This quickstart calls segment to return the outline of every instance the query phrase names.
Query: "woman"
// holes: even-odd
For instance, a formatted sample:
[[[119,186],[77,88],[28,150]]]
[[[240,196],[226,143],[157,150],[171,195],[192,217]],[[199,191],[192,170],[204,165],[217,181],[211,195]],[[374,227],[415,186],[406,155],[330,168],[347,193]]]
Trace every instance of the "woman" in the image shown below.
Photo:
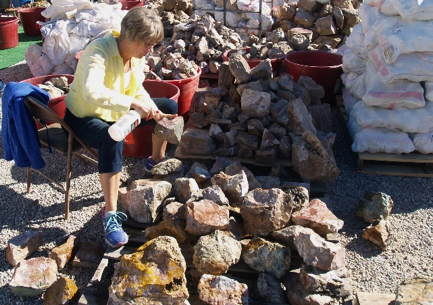
[[[153,124],[165,117],[170,118],[176,117],[177,105],[175,101],[166,98],[152,100],[143,87],[144,75],[143,71],[145,62],[143,58],[147,53],[152,52],[155,44],[162,40],[164,31],[162,23],[159,17],[154,11],[140,7],[134,7],[126,14],[121,23],[121,33],[114,31],[105,37],[95,40],[87,46],[80,59],[71,88],[65,99],[67,110],[65,116],[65,120],[79,137],[88,145],[97,149],[99,154],[98,167],[105,204],[102,215],[105,232],[105,241],[112,247],[118,247],[127,243],[128,238],[121,225],[127,218],[125,214],[117,211],[117,205],[118,193],[122,168],[122,153],[124,145],[123,141],[117,142],[111,139],[108,133],[108,128],[124,114],[132,108],[139,113],[142,119],[142,124]],[[152,134],[152,156],[147,159],[145,165],[145,171],[149,172],[155,164],[164,159],[167,143]]]

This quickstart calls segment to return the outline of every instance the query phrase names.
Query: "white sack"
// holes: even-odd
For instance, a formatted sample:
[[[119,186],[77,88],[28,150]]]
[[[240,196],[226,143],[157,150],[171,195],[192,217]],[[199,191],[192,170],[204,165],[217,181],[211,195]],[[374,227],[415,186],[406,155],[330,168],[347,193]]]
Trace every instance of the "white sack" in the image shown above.
[[[232,27],[236,27],[239,21],[242,19],[241,14],[239,14],[231,12],[226,12],[226,22],[227,26]],[[220,22],[224,22],[224,13],[223,11],[219,12],[220,11],[215,11],[215,20]]]
[[[387,63],[394,63],[400,55],[415,52],[431,52],[433,49],[433,22],[425,21],[405,20],[399,17],[388,17],[373,26],[373,28],[377,35]]]
[[[418,151],[423,154],[432,154],[433,152],[433,131],[429,131],[431,132],[420,134],[412,134],[410,135],[415,146],[415,150]]]
[[[433,1],[429,0],[386,0],[382,7],[382,11],[394,12],[402,17],[402,18],[410,20],[433,20]]]
[[[383,14],[376,8],[368,5],[362,4],[359,9],[359,15],[361,19],[360,23],[365,37],[364,42],[365,47],[369,50],[373,49],[379,43],[378,39],[377,34],[373,29],[374,26],[382,20],[387,17]]]
[[[365,84],[366,92],[362,98],[363,102],[367,105],[390,109],[403,107],[412,109],[417,108],[425,107],[424,90],[420,83],[413,82],[405,80],[399,80],[386,84],[381,82],[379,78],[378,72],[372,63],[368,60],[365,75]]]
[[[341,79],[343,84],[347,89],[350,93],[352,95],[359,100],[361,100],[363,96],[364,96],[366,91],[365,84],[365,74],[360,74],[353,72],[352,72],[348,74],[344,73],[341,75]]]
[[[345,73],[356,72],[354,73],[363,74],[366,68],[366,60],[359,55],[359,54],[354,51],[350,49],[348,49],[344,54],[342,60],[342,68]]]
[[[428,101],[433,101],[433,82],[425,82],[424,86],[425,94],[425,99],[430,100]]]
[[[386,0],[365,0],[362,2],[370,6],[376,7],[377,9],[381,9],[383,4]]]
[[[344,105],[347,115],[351,116],[351,112],[353,108],[353,106],[360,100],[358,100],[350,94],[350,93],[346,88],[342,88],[342,96]]]
[[[56,16],[69,12],[76,10],[87,9],[93,9],[94,4],[93,3],[88,1],[89,0],[52,0],[52,5],[45,9],[41,14],[46,18],[51,19]]]
[[[351,49],[363,58],[366,59],[368,58],[368,50],[367,50],[364,42],[365,40],[365,36],[362,30],[362,27],[361,22],[359,23],[353,27],[351,34],[346,38],[345,44]]]
[[[401,80],[408,80],[414,82],[430,81],[433,82],[433,52],[416,52],[400,55],[397,61],[392,64],[388,64],[385,60],[383,52],[380,46],[377,46],[376,48],[370,51],[369,56],[370,60],[374,65],[378,71],[378,78],[384,83],[389,83]],[[344,57],[343,59],[343,65],[344,63]]]
[[[433,130],[433,102],[428,102],[424,108],[413,109],[403,108],[398,108],[390,110],[388,109],[368,106],[363,102],[358,102],[353,106],[352,113],[357,122],[364,128],[379,128],[379,127],[391,129],[399,129],[408,133],[426,133]]]
[[[69,36],[67,32],[67,27],[70,20],[58,20],[55,24],[54,28],[52,30],[46,38],[43,44],[43,48],[44,52],[50,59],[55,66],[61,64],[64,60],[70,48],[70,43]]]
[[[396,154],[409,153],[414,151],[415,147],[413,143],[409,137],[407,133],[397,130],[388,129],[384,128],[366,128],[361,130],[355,134],[354,142],[352,144],[352,150],[356,152],[383,153],[392,153]]]

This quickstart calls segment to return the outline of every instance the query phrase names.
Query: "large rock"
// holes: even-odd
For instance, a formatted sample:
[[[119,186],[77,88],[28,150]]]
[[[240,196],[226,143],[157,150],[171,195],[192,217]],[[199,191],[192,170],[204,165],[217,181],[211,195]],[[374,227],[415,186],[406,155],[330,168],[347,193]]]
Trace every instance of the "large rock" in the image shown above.
[[[22,261],[18,264],[9,286],[13,293],[19,296],[33,296],[40,295],[56,281],[58,271],[56,262],[52,259],[43,257],[38,257]]]
[[[266,235],[273,231],[283,228],[289,223],[293,207],[291,203],[287,200],[287,196],[282,190],[277,188],[269,189],[264,189],[258,188],[247,193],[244,198],[241,208],[241,213],[244,220],[244,228],[246,232],[253,235],[256,234],[261,234]]]
[[[78,288],[75,282],[68,278],[62,276],[52,284],[46,291],[43,298],[44,300],[43,305],[61,304],[70,304],[75,301],[78,297]]]
[[[182,134],[184,127],[184,120],[182,116],[179,116],[173,119],[163,118],[162,120],[158,121],[155,127],[154,132],[159,138],[168,142],[176,145],[180,142]]]
[[[288,246],[297,251],[302,258],[305,264],[325,270],[336,270],[344,267],[345,263],[345,249],[339,244],[335,244],[327,241],[311,229],[295,225],[274,232],[270,235],[276,240]]]
[[[270,113],[271,99],[271,95],[267,92],[262,92],[254,90],[249,89],[245,89],[241,97],[241,108],[244,113],[251,117],[260,118],[264,117]]]
[[[305,206],[299,211],[292,214],[292,221],[294,224],[310,228],[320,235],[324,236],[329,233],[335,233],[343,227],[344,222],[336,217],[327,207],[325,203],[319,199],[313,199],[309,204]]]
[[[265,273],[260,273],[257,280],[257,293],[260,298],[264,301],[277,304],[286,304],[287,300],[281,285],[280,281],[274,277]]]
[[[212,155],[217,147],[215,143],[210,135],[208,130],[195,129],[187,128],[183,134],[179,146],[181,149],[182,153],[186,154],[197,155]]]
[[[340,173],[335,161],[322,144],[318,137],[309,131],[305,131],[302,136],[303,137],[292,135],[293,142],[292,147],[292,162],[294,171],[300,175],[304,182],[308,182],[331,183],[337,179]]]
[[[208,304],[225,304],[229,305],[244,304],[248,304],[248,286],[245,284],[221,275],[216,276],[214,275],[204,274],[200,279],[197,289],[198,289],[199,297],[202,301]]]
[[[186,205],[182,203],[174,201],[169,203],[164,207],[163,212],[163,220],[171,219],[178,220],[185,220],[185,215]]]
[[[352,293],[352,289],[349,280],[347,276],[347,269],[343,268],[339,270],[324,271],[307,265],[302,265],[299,275],[299,279],[306,290],[311,293],[319,293],[328,294],[332,296],[339,297],[349,297]]]
[[[399,286],[397,290],[395,303],[396,305],[413,304],[433,304],[433,280],[419,277],[420,278],[415,278],[406,280],[402,282]]]
[[[168,175],[175,172],[183,171],[183,167],[184,167],[183,163],[179,160],[175,158],[169,158],[169,159],[161,161],[152,168],[151,173],[156,176],[161,176]]]
[[[151,179],[141,179],[133,181],[129,190],[125,188],[119,189],[119,209],[125,211],[136,221],[142,223],[154,223],[159,219],[162,213],[162,201],[169,195],[172,188],[172,184],[166,181],[163,181]]]
[[[209,200],[202,200],[196,202],[192,201],[187,203],[186,214],[186,222],[187,220],[185,231],[191,234],[196,236],[200,236],[208,234],[218,229],[224,229],[228,227],[229,223],[229,209],[225,206],[221,206]]]
[[[146,229],[144,232],[145,237],[149,240],[160,236],[170,236],[176,239],[178,243],[183,243],[186,239],[186,234],[184,228],[184,221],[180,220],[176,220],[171,218],[172,219],[166,219],[159,222],[156,226],[152,226]]]
[[[229,201],[221,188],[217,185],[213,185],[201,190],[202,195],[203,199],[211,200],[219,205],[229,205]]]
[[[232,53],[230,54],[229,63],[229,67],[230,71],[235,78],[238,84],[242,84],[247,83],[252,79],[251,70],[248,63],[244,57],[241,54],[237,53]]]
[[[19,262],[23,261],[25,259],[29,256],[39,248],[43,241],[43,236],[41,232],[35,231],[27,231],[22,234],[14,237],[8,241],[6,252],[6,258],[9,263],[14,266],[17,266]]]
[[[229,200],[230,205],[235,206],[240,206],[244,196],[248,192],[249,186],[247,176],[243,170],[237,174],[232,176],[228,175],[223,172],[218,173],[211,178],[212,185],[218,185],[223,191],[226,196]]]
[[[189,294],[186,285],[185,270],[186,272],[186,263],[178,244],[173,237],[166,236],[162,236],[149,241],[137,249],[136,253],[123,255],[119,263],[116,264],[111,284],[109,288],[109,304],[188,304],[187,301]]]
[[[249,265],[253,269],[273,276],[278,279],[282,278],[287,270],[289,270],[291,261],[291,249],[278,243],[269,242],[257,236],[256,238],[252,239],[243,250],[242,257],[245,263]]]
[[[390,238],[389,240],[390,235],[388,226],[388,222],[385,220],[381,220],[379,221],[374,223],[368,227],[363,230],[362,235],[363,238],[372,242],[382,249],[382,250],[386,250],[388,246],[390,243]]]
[[[306,107],[305,103],[300,99],[296,99],[288,103],[288,117],[290,118],[289,123],[289,130],[294,134],[298,135],[302,135],[307,130],[316,135],[316,129],[313,124],[311,115]]]
[[[376,221],[380,221],[382,219],[386,219],[389,215],[394,205],[392,198],[388,195],[384,193],[380,192],[366,192],[361,200],[358,201],[355,210],[356,216],[367,222],[372,223]]]
[[[227,174],[232,176],[238,174],[242,171],[244,171],[247,177],[249,187],[249,191],[250,190],[261,187],[261,185],[257,180],[254,175],[248,168],[244,166],[239,162],[235,162],[226,167],[225,172]]]
[[[71,257],[75,246],[78,244],[78,240],[79,240],[76,236],[72,235],[70,235],[65,243],[57,247],[53,248],[49,254],[49,258],[51,258],[55,260],[57,264],[59,270],[63,269],[64,267]]]
[[[192,197],[199,194],[200,190],[200,189],[195,179],[191,178],[179,178],[175,180],[174,187],[174,195],[176,198],[176,200],[182,203],[185,203]]]
[[[241,243],[235,239],[231,233],[217,230],[208,235],[200,237],[196,245],[194,246],[193,263],[198,271],[204,274],[220,275],[228,272],[229,267],[238,262],[241,256],[242,248]]]

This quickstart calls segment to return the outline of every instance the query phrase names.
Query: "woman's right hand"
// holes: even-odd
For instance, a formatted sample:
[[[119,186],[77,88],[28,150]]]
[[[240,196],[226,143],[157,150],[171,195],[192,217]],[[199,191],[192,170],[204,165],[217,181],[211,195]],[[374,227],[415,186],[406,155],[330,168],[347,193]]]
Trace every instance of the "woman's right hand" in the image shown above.
[[[135,99],[131,104],[130,108],[132,108],[137,112],[139,113],[141,118],[144,119],[151,117],[153,117],[154,113],[154,112],[153,108],[142,101],[137,99]]]

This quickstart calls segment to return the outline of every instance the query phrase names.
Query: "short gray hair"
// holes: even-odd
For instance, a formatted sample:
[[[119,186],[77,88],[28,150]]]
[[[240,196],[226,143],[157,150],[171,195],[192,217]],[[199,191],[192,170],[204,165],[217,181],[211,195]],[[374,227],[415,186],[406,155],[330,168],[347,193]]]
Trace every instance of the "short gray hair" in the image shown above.
[[[145,42],[156,43],[160,41],[164,38],[164,28],[161,19],[154,10],[149,9],[142,7],[133,7],[127,13],[122,20],[121,25],[121,33],[120,38],[136,42]]]

